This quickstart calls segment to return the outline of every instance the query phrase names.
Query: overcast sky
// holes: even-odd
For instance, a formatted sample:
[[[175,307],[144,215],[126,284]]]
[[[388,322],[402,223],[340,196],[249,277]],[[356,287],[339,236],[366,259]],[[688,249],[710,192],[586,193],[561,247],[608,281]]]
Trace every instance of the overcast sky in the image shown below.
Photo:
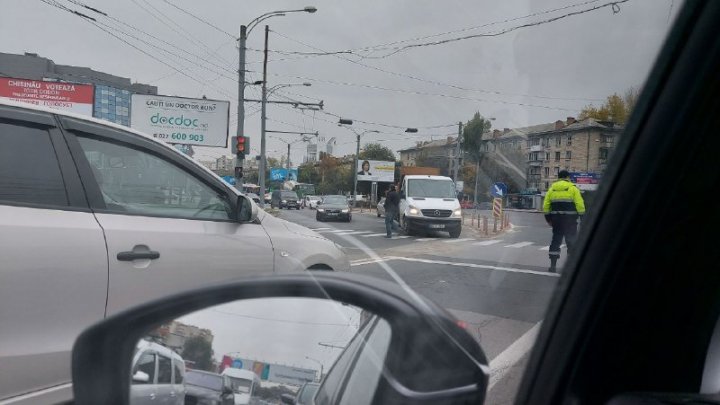
[[[502,35],[413,48],[384,58],[361,58],[355,54],[319,56],[270,52],[267,85],[310,82],[312,87],[289,88],[277,95],[310,102],[324,101],[326,112],[355,120],[356,130],[375,129],[384,133],[366,135],[362,143],[379,140],[395,150],[412,145],[415,140],[438,139],[456,133],[458,121],[468,121],[476,111],[496,119],[492,125],[499,128],[525,126],[575,116],[586,103],[600,103],[607,95],[642,85],[681,2],[670,0],[631,0],[612,9],[608,7],[537,26],[519,29]],[[101,23],[124,30],[169,52],[159,50],[122,34],[116,34],[166,63],[152,59],[80,18],[37,0],[5,0],[0,18],[0,51],[11,53],[35,52],[60,64],[83,66],[158,86],[159,94],[231,100],[231,133],[235,133],[237,51],[234,37],[239,34],[239,26],[266,12],[317,6],[316,14],[297,13],[266,20],[271,26],[269,49],[273,51],[309,52],[357,49],[463,29],[467,30],[389,46],[428,42],[481,33],[490,33],[606,4],[610,0],[394,0],[315,0],[299,1],[177,0],[82,0],[135,29],[85,10]],[[268,130],[319,131],[322,138],[337,138],[336,155],[354,153],[354,134],[336,125],[336,116],[295,110],[288,106],[268,105]],[[263,26],[250,33],[248,57],[249,82],[261,79]],[[253,150],[260,147],[258,104],[246,103],[246,135],[250,136]],[[280,157],[287,149],[279,139],[268,138],[268,156]],[[230,151],[197,147],[197,157],[204,160]],[[417,134],[405,134],[402,129],[361,123],[356,120],[420,129]],[[291,160],[302,162],[305,144],[295,143]],[[216,29],[171,6],[169,2],[215,25]],[[245,98],[260,98],[257,85],[247,89]],[[359,54],[372,57],[387,55],[391,49]],[[65,0],[56,1],[78,11],[82,8]],[[542,12],[575,4],[579,5],[547,13]],[[299,138],[295,135],[280,135],[289,141]],[[173,45],[159,42],[142,31]]]

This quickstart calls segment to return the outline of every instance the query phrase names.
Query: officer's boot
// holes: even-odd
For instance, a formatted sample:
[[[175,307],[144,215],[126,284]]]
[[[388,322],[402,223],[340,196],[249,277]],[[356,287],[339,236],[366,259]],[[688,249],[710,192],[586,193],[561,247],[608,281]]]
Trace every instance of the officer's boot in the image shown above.
[[[556,272],[556,265],[558,258],[554,256],[551,256],[550,259],[551,264],[549,269],[548,271],[553,273]]]

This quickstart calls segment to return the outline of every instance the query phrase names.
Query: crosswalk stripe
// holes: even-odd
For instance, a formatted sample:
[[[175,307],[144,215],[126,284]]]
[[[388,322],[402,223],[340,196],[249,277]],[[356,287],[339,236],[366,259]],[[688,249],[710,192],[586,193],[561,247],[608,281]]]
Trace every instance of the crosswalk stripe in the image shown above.
[[[502,240],[485,240],[487,241],[477,242],[479,243],[474,243],[474,245],[484,246],[488,246],[496,244],[502,242]]]
[[[549,246],[544,246],[546,247],[543,247],[537,250],[544,251],[549,251]],[[566,247],[567,246],[563,244],[562,246],[561,244],[561,249]]]
[[[532,245],[534,243],[532,242],[520,242],[514,244],[503,246],[506,248],[519,248]]]
[[[371,232],[372,231],[350,231],[346,232],[339,232],[335,234],[337,235],[352,235],[363,234]]]
[[[446,243],[455,243],[467,241],[474,240],[473,238],[461,238],[457,239],[453,239],[444,241]]]
[[[311,228],[311,230],[316,231],[330,230],[333,228],[329,228],[325,227],[323,228]]]
[[[401,235],[399,236],[393,236],[393,239],[401,239],[410,238],[410,236],[406,235]]]
[[[420,239],[415,239],[416,242],[421,242],[437,240],[437,238],[418,238]]]
[[[370,237],[383,236],[387,234],[385,233],[374,233],[376,234],[361,235],[361,237]]]
[[[349,229],[332,229],[330,230],[324,230],[318,231],[316,232],[323,233],[336,233],[347,232],[351,232],[355,230]]]

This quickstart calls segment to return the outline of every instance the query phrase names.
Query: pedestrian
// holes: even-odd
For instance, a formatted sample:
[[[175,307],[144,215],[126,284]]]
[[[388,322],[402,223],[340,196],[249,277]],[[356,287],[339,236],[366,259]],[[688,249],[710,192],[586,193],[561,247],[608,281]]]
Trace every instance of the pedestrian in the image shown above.
[[[558,174],[559,180],[553,183],[546,193],[544,200],[543,209],[547,223],[552,227],[552,240],[549,248],[550,272],[555,272],[557,262],[560,256],[562,242],[564,238],[567,246],[568,257],[572,252],[577,234],[577,226],[578,218],[585,214],[585,208],[584,201],[579,190],[570,180],[570,173],[566,170],[561,170]]]
[[[399,211],[399,204],[400,200],[399,195],[395,189],[395,186],[391,185],[387,193],[384,205],[385,211],[385,224],[387,233],[386,238],[392,238],[392,231],[395,227],[394,220],[397,215]]]

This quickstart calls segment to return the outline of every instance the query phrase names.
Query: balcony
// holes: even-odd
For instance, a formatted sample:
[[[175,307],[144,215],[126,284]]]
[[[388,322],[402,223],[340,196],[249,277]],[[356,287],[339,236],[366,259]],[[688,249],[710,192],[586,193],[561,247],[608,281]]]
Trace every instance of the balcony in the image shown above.
[[[541,145],[534,145],[530,147],[530,152],[540,152],[544,150],[544,147]]]

